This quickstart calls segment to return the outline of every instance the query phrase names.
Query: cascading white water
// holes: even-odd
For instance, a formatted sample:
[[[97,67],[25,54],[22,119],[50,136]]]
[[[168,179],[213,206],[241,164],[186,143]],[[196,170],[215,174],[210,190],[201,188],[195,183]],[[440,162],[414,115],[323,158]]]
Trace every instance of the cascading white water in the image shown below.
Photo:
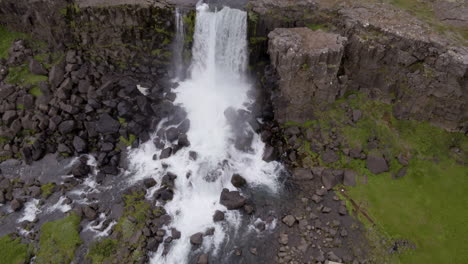
[[[175,91],[178,95],[175,104],[179,104],[187,111],[191,126],[187,135],[191,145],[178,151],[172,156],[162,161],[152,159],[153,153],[161,153],[151,141],[142,145],[130,154],[131,168],[135,172],[134,181],[153,176],[159,184],[165,173],[169,171],[177,175],[173,200],[163,206],[173,219],[167,229],[175,228],[181,232],[181,238],[172,242],[169,253],[164,256],[162,244],[152,258],[151,263],[187,263],[191,249],[190,236],[198,232],[204,232],[207,228],[215,227],[214,236],[206,237],[200,250],[216,254],[218,247],[229,235],[233,235],[241,223],[240,211],[228,211],[220,202],[220,194],[223,188],[235,190],[230,181],[232,173],[238,173],[246,179],[250,187],[260,186],[273,192],[277,191],[278,187],[276,179],[281,166],[275,162],[268,163],[262,160],[263,151],[265,146],[258,135],[254,135],[251,151],[245,152],[237,150],[233,143],[234,134],[224,114],[227,108],[246,109],[252,102],[247,96],[250,86],[245,75],[247,64],[247,21],[246,12],[225,7],[219,11],[211,12],[207,4],[198,4],[197,11],[192,63],[190,69],[190,78],[181,83]],[[213,215],[216,210],[226,211],[227,225],[213,222]],[[196,161],[189,158],[189,150],[199,153]],[[170,166],[165,170],[163,164]],[[191,177],[185,177],[189,172]],[[253,130],[249,127],[244,128],[248,130]]]
[[[183,15],[180,9],[176,7],[175,13],[176,35],[175,34],[174,45],[174,70],[175,70],[174,74],[177,79],[179,79],[183,78],[184,66],[183,57],[185,41],[185,30],[184,26]]]

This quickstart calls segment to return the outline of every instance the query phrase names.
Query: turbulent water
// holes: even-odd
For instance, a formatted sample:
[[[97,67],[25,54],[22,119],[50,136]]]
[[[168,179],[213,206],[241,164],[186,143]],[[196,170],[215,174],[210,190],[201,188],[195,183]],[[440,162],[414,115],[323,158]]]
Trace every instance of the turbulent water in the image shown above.
[[[234,147],[235,134],[224,113],[229,108],[246,110],[254,102],[247,96],[251,87],[245,75],[248,63],[247,48],[247,21],[246,12],[225,7],[220,10],[211,10],[207,4],[198,4],[191,64],[189,71],[189,77],[175,89],[177,96],[175,103],[181,105],[186,111],[191,125],[187,135],[191,145],[177,152],[169,158],[162,160],[152,160],[153,154],[162,152],[150,141],[131,153],[131,165],[135,175],[133,180],[137,181],[151,176],[160,184],[162,178],[168,171],[176,174],[174,198],[164,206],[173,219],[167,229],[175,228],[181,232],[181,239],[174,240],[167,255],[163,255],[163,246],[152,256],[151,263],[187,263],[191,251],[190,236],[198,232],[204,232],[207,228],[215,227],[214,236],[205,237],[201,249],[197,252],[208,252],[215,256],[223,242],[243,235],[235,233],[241,222],[241,213],[237,211],[229,211],[219,202],[222,189],[237,190],[230,182],[233,173],[238,173],[246,179],[250,187],[260,187],[275,193],[278,188],[277,177],[280,166],[276,161],[268,163],[262,160],[264,145],[255,133],[249,151],[240,151]],[[213,215],[216,210],[226,211],[227,224],[213,223]],[[189,151],[194,151],[199,154],[196,161],[189,158]],[[246,122],[244,127],[235,131],[253,132]],[[166,125],[162,122],[159,127],[163,129]],[[166,141],[166,147],[172,144]],[[153,192],[159,187],[155,186]],[[153,137],[158,137],[156,132]]]

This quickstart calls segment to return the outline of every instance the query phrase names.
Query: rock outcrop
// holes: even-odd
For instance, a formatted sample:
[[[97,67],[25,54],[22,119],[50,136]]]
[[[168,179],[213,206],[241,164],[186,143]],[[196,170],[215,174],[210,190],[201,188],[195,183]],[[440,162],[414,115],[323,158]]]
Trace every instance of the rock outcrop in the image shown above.
[[[249,14],[250,22],[250,41],[252,45],[252,63],[268,59],[261,51],[266,49],[268,32],[278,27],[293,28],[306,26],[315,29],[322,28],[347,38],[341,62],[336,72],[340,84],[336,99],[350,91],[356,91],[366,94],[371,98],[392,104],[394,115],[400,119],[427,121],[451,131],[468,131],[467,121],[468,115],[467,107],[468,81],[468,50],[456,32],[441,32],[427,23],[406,12],[386,4],[358,3],[349,3],[341,1],[336,5],[318,0],[308,0],[289,2],[270,0],[252,1]],[[279,65],[277,57],[272,57],[272,64],[279,76],[279,86],[283,85],[277,94],[281,96],[288,78],[283,69],[287,65],[297,65],[292,70],[296,71],[299,65],[303,65],[305,58],[301,55],[293,62],[287,61],[285,65]],[[290,83],[292,90],[294,85],[301,87],[305,77],[295,79],[298,83]],[[292,37],[289,46],[296,46],[297,39]],[[277,104],[274,110],[281,112],[282,104]],[[297,100],[297,107],[303,106],[304,100]],[[289,121],[279,114],[279,121]],[[277,47],[269,47],[270,55]],[[321,65],[308,65],[312,69]],[[269,44],[279,45],[270,39]],[[317,100],[323,99],[324,95],[320,94]],[[274,33],[271,38],[279,38]]]
[[[304,122],[311,119],[314,110],[319,105],[333,102],[339,94],[340,90],[340,86],[337,77],[343,54],[346,38],[336,34],[320,31],[313,31],[307,28],[277,28],[269,34],[269,52],[272,64],[279,76],[279,92],[274,101],[276,108],[275,117],[280,122],[294,121],[297,122]]]

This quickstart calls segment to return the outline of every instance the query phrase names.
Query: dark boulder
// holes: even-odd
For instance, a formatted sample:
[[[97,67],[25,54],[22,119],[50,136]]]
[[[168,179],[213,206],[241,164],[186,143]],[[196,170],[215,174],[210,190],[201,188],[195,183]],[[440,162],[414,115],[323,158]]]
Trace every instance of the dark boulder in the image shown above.
[[[41,63],[34,59],[31,59],[29,66],[29,69],[31,73],[38,75],[47,75],[47,71],[43,66]]]
[[[96,130],[97,132],[105,134],[110,133],[116,133],[118,132],[120,127],[120,123],[109,115],[110,114],[104,113],[100,115],[99,119],[96,123]]]
[[[220,197],[220,203],[225,206],[226,206],[228,210],[234,210],[242,208],[246,203],[246,198],[241,195],[238,191],[230,191],[227,189],[223,189],[223,190]]]
[[[327,149],[322,155],[322,160],[325,164],[334,163],[332,162],[337,162],[340,158],[340,156],[334,151]]]
[[[236,188],[240,188],[246,185],[247,182],[246,181],[241,175],[237,174],[233,174],[231,181],[232,185],[236,187]]]
[[[203,242],[203,233],[199,232],[200,233],[193,234],[190,238],[190,243],[193,245],[197,245],[197,246],[202,244]]]
[[[13,201],[12,199],[10,206],[13,211],[17,211],[20,210],[23,206],[23,202],[21,200],[15,199]]]
[[[293,175],[293,179],[296,180],[301,181],[305,181],[312,180],[314,177],[311,170],[310,169],[302,168],[296,168],[294,171]]]
[[[385,172],[387,172],[389,169],[387,162],[383,156],[381,154],[377,153],[369,153],[367,157],[367,162],[366,160],[367,168],[374,174],[379,174]]]
[[[73,140],[73,146],[77,153],[83,153],[87,151],[87,142],[80,137],[76,136],[75,136]]]
[[[62,122],[61,122],[58,128],[61,134],[64,135],[65,135],[71,132],[75,129],[76,125],[75,121],[73,120],[67,120]]]
[[[356,176],[357,176],[355,171],[348,169],[347,168],[344,172],[344,175],[343,184],[347,186],[355,186],[356,184]]]
[[[74,165],[71,172],[74,177],[81,178],[86,177],[91,171],[90,165],[89,167],[87,164],[87,158],[85,157],[81,157],[77,163],[77,164]]]
[[[170,147],[163,149],[161,153],[159,158],[162,159],[164,159],[169,158],[172,154],[173,149]]]
[[[224,212],[220,211],[221,210],[216,210],[213,216],[213,221],[216,222],[223,221],[225,219],[225,215]]]
[[[146,178],[148,179],[144,179],[143,182],[144,186],[149,189],[150,188],[156,185],[158,183],[152,178]]]
[[[274,147],[267,145],[266,145],[264,150],[263,157],[262,157],[264,161],[268,162],[276,160],[278,157],[277,158],[277,153]]]

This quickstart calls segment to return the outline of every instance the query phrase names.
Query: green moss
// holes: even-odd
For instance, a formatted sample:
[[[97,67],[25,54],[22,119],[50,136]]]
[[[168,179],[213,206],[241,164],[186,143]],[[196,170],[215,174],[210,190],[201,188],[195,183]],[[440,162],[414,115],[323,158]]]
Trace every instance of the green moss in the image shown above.
[[[267,41],[267,38],[265,37],[251,37],[249,42],[250,42],[251,45],[254,45]]]
[[[15,107],[19,110],[25,110],[25,106],[23,104],[19,104]]]
[[[120,142],[121,142],[128,147],[133,145],[134,141],[136,140],[136,136],[134,134],[130,134],[128,139],[124,138],[126,137],[120,136]]]
[[[87,256],[92,259],[93,264],[94,263],[103,263],[105,260],[110,258],[115,254],[118,247],[118,241],[114,240],[114,239],[107,238],[96,242],[92,245],[91,246],[89,252]]]
[[[55,183],[47,183],[49,184],[45,184],[41,186],[42,196],[47,198],[49,196],[53,193],[53,189],[57,186],[56,185]]]
[[[10,139],[6,137],[0,136],[0,145],[3,144],[7,143],[11,140]]]
[[[0,258],[2,263],[11,264],[19,264],[28,263],[31,257],[30,252],[28,245],[21,243],[21,238],[13,239],[10,235],[6,235],[0,238]]]
[[[74,254],[76,249],[82,242],[78,230],[80,221],[80,217],[73,213],[62,219],[55,221],[46,223],[41,227],[39,243],[39,249],[36,258],[36,263],[39,264],[46,263],[50,264],[69,263],[74,259]]]
[[[29,90],[29,94],[30,94],[36,97],[42,96],[43,94],[39,87],[35,86],[33,87]]]
[[[22,84],[29,85],[27,84],[33,85],[43,81],[47,81],[49,77],[41,75],[37,75],[30,73],[27,65],[20,65],[22,66],[12,67],[9,68],[9,72],[6,78],[6,82],[12,84]]]
[[[3,58],[7,58],[8,56],[8,51],[15,40],[25,38],[26,35],[22,33],[12,32],[8,31],[4,26],[0,25],[0,59]]]

